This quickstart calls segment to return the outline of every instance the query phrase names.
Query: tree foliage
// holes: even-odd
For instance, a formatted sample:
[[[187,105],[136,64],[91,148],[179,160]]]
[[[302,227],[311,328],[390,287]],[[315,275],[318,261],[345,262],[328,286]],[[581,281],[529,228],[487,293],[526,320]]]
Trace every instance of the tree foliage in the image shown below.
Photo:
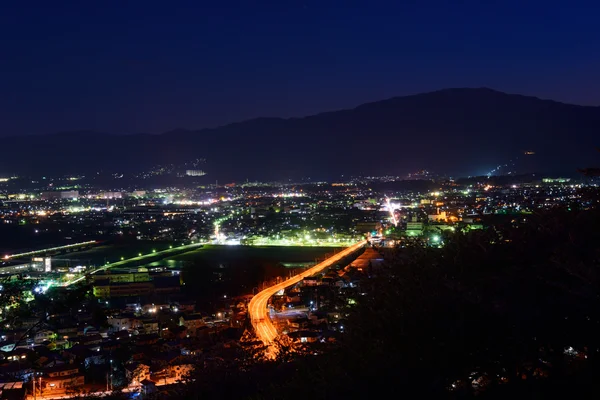
[[[276,384],[265,398],[337,398],[373,395],[379,392],[412,393],[435,397],[480,395],[489,397],[510,395],[514,397],[546,396],[555,392],[587,394],[597,391],[595,376],[600,330],[599,270],[600,264],[600,216],[597,211],[576,212],[557,210],[529,216],[528,222],[480,231],[451,234],[444,237],[445,247],[438,249],[415,244],[394,254],[383,269],[362,284],[364,293],[346,324],[346,335],[337,348],[317,357],[307,357],[294,363],[296,370],[289,380]]]

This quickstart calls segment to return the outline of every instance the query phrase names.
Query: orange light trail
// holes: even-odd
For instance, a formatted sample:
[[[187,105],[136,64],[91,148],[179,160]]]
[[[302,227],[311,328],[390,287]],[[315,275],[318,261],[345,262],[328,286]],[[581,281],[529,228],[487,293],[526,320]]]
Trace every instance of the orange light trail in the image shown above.
[[[304,278],[317,274],[323,270],[355,252],[366,244],[366,240],[361,241],[320,263],[287,280],[269,287],[258,293],[252,298],[248,306],[248,309],[254,329],[258,337],[266,345],[270,345],[278,335],[276,328],[270,320],[267,305],[269,300],[275,293],[299,282]]]

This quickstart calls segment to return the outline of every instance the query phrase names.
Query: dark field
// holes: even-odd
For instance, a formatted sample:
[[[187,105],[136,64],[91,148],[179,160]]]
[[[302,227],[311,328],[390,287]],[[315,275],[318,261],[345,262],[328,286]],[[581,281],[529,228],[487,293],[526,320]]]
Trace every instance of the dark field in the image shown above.
[[[311,263],[327,254],[333,253],[336,248],[328,247],[287,247],[267,246],[261,247],[239,246],[228,246],[206,245],[203,248],[169,258],[169,260],[180,261],[193,261],[202,260],[212,265],[217,266],[222,263],[235,263],[243,260],[254,259],[260,259],[265,262],[298,263]]]

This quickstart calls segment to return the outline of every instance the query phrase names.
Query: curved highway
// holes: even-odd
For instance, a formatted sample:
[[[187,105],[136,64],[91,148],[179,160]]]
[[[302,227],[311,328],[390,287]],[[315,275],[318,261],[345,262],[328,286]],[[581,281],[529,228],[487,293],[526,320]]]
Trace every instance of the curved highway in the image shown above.
[[[318,264],[287,280],[269,287],[258,293],[252,298],[249,304],[248,309],[251,318],[252,324],[258,337],[267,345],[271,344],[278,334],[276,329],[269,317],[267,305],[269,298],[279,291],[300,282],[304,278],[317,274],[323,270],[355,252],[366,244],[366,239],[349,247]]]

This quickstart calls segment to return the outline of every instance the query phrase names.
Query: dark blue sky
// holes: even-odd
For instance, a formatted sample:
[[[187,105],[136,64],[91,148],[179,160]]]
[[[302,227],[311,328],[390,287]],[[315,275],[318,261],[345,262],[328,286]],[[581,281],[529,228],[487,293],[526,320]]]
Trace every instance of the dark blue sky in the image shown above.
[[[581,104],[600,105],[600,2],[496,1],[376,1],[291,0],[201,1],[41,1],[4,1],[0,6],[0,136],[88,129],[116,133],[152,132],[157,133],[180,127],[193,129],[214,126],[259,116],[298,116],[355,106],[364,102],[449,87],[482,86]]]

